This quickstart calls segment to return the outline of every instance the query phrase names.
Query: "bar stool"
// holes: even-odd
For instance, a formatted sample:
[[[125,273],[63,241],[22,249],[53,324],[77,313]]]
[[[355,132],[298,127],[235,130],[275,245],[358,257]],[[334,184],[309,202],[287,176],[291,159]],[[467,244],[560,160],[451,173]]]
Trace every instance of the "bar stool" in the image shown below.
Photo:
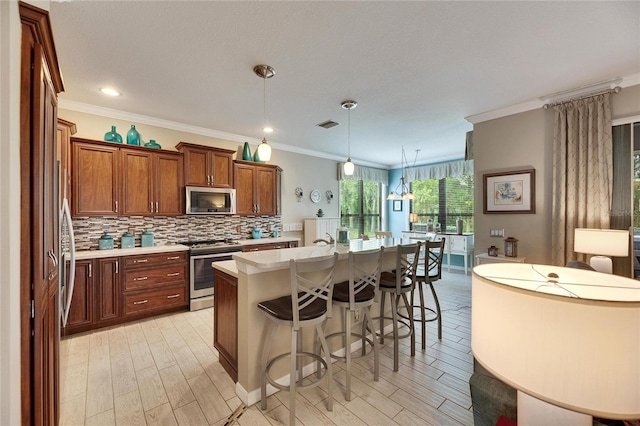
[[[384,343],[384,319],[391,319],[393,324],[394,352],[394,371],[398,371],[399,339],[409,337],[411,338],[411,356],[415,356],[415,333],[412,310],[412,305],[408,302],[407,293],[410,293],[414,286],[414,282],[415,272],[419,258],[419,254],[421,243],[416,241],[415,243],[400,245],[396,247],[396,267],[394,271],[388,272],[382,272],[379,287],[381,292],[380,315],[378,318],[380,322],[379,334],[381,343]],[[409,315],[406,320],[398,315],[398,305],[401,297]],[[389,293],[391,304],[391,317],[384,317],[385,295]],[[399,335],[399,324],[407,326],[409,330],[405,335]]]
[[[315,387],[319,385],[324,378],[328,379],[328,393],[327,410],[332,411],[333,402],[332,389],[332,366],[330,352],[322,328],[324,321],[331,316],[332,298],[335,271],[338,253],[319,258],[290,260],[290,276],[291,294],[259,303],[258,306],[270,320],[269,327],[263,348],[262,359],[263,370],[261,376],[261,409],[266,411],[266,386],[267,382],[278,389],[289,391],[290,426],[295,424],[295,390]],[[291,326],[291,351],[269,359],[270,350],[279,325]],[[301,327],[315,326],[320,345],[325,355],[324,359],[316,353],[302,351]],[[288,386],[279,384],[270,376],[269,371],[275,362],[290,355],[290,382]],[[322,375],[319,370],[317,379],[309,384],[302,385],[302,363],[297,360],[306,356],[316,361],[325,369]]]
[[[378,298],[378,288],[381,272],[382,259],[384,247],[379,249],[357,252],[349,251],[348,266],[349,280],[335,284],[333,295],[333,304],[342,310],[344,321],[344,330],[326,336],[326,340],[342,335],[345,352],[345,356],[331,355],[335,359],[344,359],[346,364],[346,390],[345,397],[346,401],[351,401],[351,357],[360,357],[366,355],[366,342],[373,348],[374,358],[374,381],[378,381],[379,375],[379,350],[374,325],[371,317],[370,308]],[[362,309],[363,314],[361,334],[353,333],[351,319],[357,309]],[[362,354],[354,356],[351,352],[351,335],[361,338],[362,344]],[[370,340],[367,336],[367,328],[373,336]]]
[[[426,349],[426,322],[438,321],[438,339],[442,340],[442,332],[441,311],[439,301],[433,283],[441,278],[443,255],[444,254],[445,238],[440,241],[428,241],[423,244],[424,251],[423,264],[418,266],[416,270],[415,285],[411,293],[411,300],[414,301],[415,288],[417,287],[419,294],[419,305],[413,305],[413,308],[419,308],[419,316],[414,314],[414,321],[420,321],[422,326],[422,350]],[[435,304],[435,309],[430,308],[425,306],[424,299],[423,284],[429,285]]]

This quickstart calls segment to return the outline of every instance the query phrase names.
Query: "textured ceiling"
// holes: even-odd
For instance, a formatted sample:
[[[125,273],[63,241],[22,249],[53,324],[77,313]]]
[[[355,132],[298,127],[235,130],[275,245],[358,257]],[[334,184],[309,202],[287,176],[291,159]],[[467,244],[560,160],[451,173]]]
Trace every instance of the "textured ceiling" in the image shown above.
[[[393,167],[400,162],[402,144],[411,163],[416,149],[420,149],[418,163],[456,159],[464,156],[465,132],[473,128],[465,117],[535,100],[544,95],[614,78],[640,74],[640,2],[330,2],[84,1],[52,2],[51,19],[66,90],[60,99],[173,121],[260,140],[263,121],[263,81],[252,72],[253,65],[264,63],[273,66],[277,74],[266,82],[267,118],[277,131],[268,138],[278,148],[313,151],[329,157],[342,158],[347,154],[347,112],[340,107],[342,100],[353,99],[360,105],[351,112],[351,157],[357,162]],[[106,98],[97,88],[109,85],[123,93],[120,98]],[[328,130],[314,126],[330,118],[342,124]]]

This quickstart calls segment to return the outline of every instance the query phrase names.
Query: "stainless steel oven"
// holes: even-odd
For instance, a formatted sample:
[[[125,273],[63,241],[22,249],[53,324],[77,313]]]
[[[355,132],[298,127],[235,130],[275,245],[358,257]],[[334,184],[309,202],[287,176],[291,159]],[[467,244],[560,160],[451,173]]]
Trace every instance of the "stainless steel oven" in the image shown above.
[[[190,311],[213,307],[215,283],[212,263],[220,261],[231,260],[234,253],[239,253],[242,251],[240,245],[229,243],[222,241],[207,241],[209,242],[187,243],[183,243],[191,246],[190,257]]]

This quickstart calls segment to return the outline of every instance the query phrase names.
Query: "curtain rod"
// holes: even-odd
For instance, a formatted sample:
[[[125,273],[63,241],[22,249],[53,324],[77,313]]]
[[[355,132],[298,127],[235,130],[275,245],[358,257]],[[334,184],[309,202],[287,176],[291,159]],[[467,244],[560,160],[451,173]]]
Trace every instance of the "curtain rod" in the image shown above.
[[[608,93],[618,93],[622,90],[620,86],[616,86],[616,87],[608,89],[598,91],[583,95],[580,96],[545,104],[543,105],[543,109],[547,109],[561,104],[578,100],[584,99],[595,96]]]

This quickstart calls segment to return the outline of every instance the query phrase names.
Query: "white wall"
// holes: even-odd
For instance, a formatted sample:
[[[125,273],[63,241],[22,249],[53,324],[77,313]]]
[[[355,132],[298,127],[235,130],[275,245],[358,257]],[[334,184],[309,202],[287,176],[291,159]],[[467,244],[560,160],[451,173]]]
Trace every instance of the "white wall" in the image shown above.
[[[21,420],[20,403],[21,399],[20,384],[20,257],[20,126],[20,68],[21,28],[17,1],[0,1],[0,201],[0,272],[0,350],[0,425],[19,425]]]
[[[526,112],[475,124],[474,129],[475,204],[474,208],[475,220],[475,254],[484,253],[491,244],[500,248],[500,253],[504,253],[504,238],[489,237],[490,228],[505,229],[505,237],[512,236],[518,239],[518,256],[525,256],[530,263],[551,263],[550,253],[552,180],[553,123],[554,117],[553,110],[536,109]],[[527,168],[534,168],[536,172],[536,214],[483,214],[483,174]],[[632,86],[623,89],[620,93],[611,95],[612,119],[640,114],[640,86]]]
[[[282,211],[281,220],[282,224],[302,223],[304,217],[314,216],[319,208],[323,209],[325,216],[338,217],[339,213],[339,182],[337,178],[337,161],[325,159],[274,149],[269,164],[275,164],[283,168],[282,195]],[[181,141],[235,150],[241,154],[243,143],[173,130],[155,126],[139,124],[133,122],[115,119],[82,112],[60,109],[59,117],[75,123],[77,127],[76,137],[98,140],[102,140],[105,133],[111,130],[111,125],[115,125],[118,131],[126,142],[126,133],[130,128],[132,124],[136,124],[136,128],[140,133],[144,142],[153,139],[161,145],[163,149],[175,149],[175,145]],[[309,194],[312,189],[318,189],[323,196],[321,202],[316,204],[310,201]],[[305,193],[301,202],[296,202],[295,187],[301,187]],[[332,190],[334,197],[331,203],[327,203],[325,196],[326,190]],[[303,237],[301,231],[287,233],[288,236]],[[251,144],[252,153],[256,148],[257,144]]]

